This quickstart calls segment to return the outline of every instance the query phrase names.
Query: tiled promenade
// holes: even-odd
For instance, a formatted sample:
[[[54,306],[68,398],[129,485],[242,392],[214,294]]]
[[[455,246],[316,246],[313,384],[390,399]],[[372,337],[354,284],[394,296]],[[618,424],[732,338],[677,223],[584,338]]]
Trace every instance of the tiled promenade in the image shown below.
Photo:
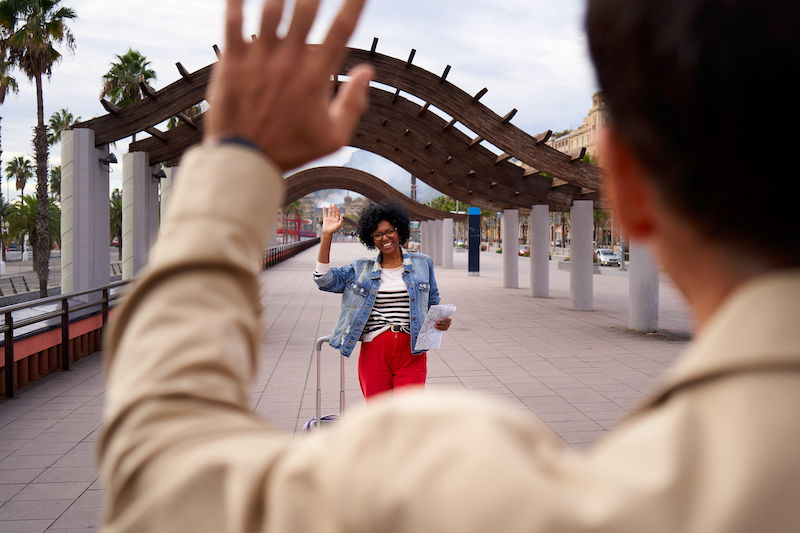
[[[520,289],[501,289],[502,255],[482,253],[480,278],[466,275],[466,253],[456,253],[454,270],[437,269],[436,274],[443,303],[455,303],[458,309],[440,350],[429,352],[429,388],[462,390],[474,394],[490,394],[506,400],[510,409],[527,410],[544,421],[569,444],[577,448],[597,440],[650,392],[687,341],[691,325],[686,306],[668,279],[661,283],[660,335],[646,335],[627,331],[627,274],[604,266],[602,275],[594,276],[594,312],[569,311],[569,273],[557,270],[555,258],[551,263],[551,298],[529,298],[529,260],[520,257]],[[72,371],[50,376],[12,400],[0,400],[0,533],[55,531],[63,533],[98,527],[102,511],[103,492],[96,478],[95,447],[100,433],[104,383],[100,356],[91,356],[75,364]],[[318,249],[314,248],[261,274],[266,329],[261,366],[251,389],[254,410],[288,431],[296,431],[314,413],[315,373],[311,355],[315,338],[329,334],[339,309],[340,296],[319,292],[310,279]],[[338,355],[328,346],[323,350],[324,412],[335,412],[338,406]],[[350,410],[364,404],[358,387],[355,357],[347,362],[347,399]],[[332,262],[339,265],[366,253],[356,243],[334,243]]]

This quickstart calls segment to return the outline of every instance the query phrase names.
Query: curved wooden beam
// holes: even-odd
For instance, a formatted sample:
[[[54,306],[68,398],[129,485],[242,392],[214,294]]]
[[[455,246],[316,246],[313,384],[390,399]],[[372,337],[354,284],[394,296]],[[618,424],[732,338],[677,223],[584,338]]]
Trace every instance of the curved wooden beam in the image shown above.
[[[426,206],[412,200],[392,187],[382,180],[368,173],[356,169],[345,167],[317,167],[296,173],[286,178],[286,189],[284,202],[288,204],[316,191],[331,189],[342,189],[356,192],[365,196],[376,203],[392,197],[405,206],[413,220],[426,220],[452,218],[457,222],[467,222],[466,215],[453,214]]]
[[[370,50],[349,49],[340,73],[344,74],[357,63],[371,63],[376,69],[375,81],[396,90],[389,92],[373,87],[370,106],[350,144],[385,157],[443,193],[471,205],[495,209],[511,207],[526,208],[534,204],[547,203],[552,210],[565,211],[575,199],[592,199],[600,206],[606,205],[599,193],[599,169],[543,144],[550,132],[532,136],[509,124],[515,110],[501,117],[479,102],[486,89],[472,96],[446,81],[447,71],[439,76],[413,65],[411,60],[402,60],[376,53],[374,48]],[[94,128],[96,144],[101,145],[123,138],[140,131],[153,131],[154,126],[203,100],[213,64],[190,74],[179,65],[180,79],[136,104],[75,126]],[[169,167],[177,164],[183,150],[202,139],[202,114],[189,123],[130,145],[130,151],[149,151],[151,163],[166,162]],[[476,137],[468,138],[452,125],[459,121],[474,132]],[[505,152],[497,157],[480,144],[484,139]],[[401,90],[424,100],[424,105],[420,106],[400,96]],[[431,111],[432,106],[453,117],[447,121]],[[523,162],[531,168],[524,169],[510,162],[511,157]]]
[[[480,145],[470,148],[470,139],[456,128],[447,128],[444,120],[430,111],[419,112],[421,107],[406,99],[376,88],[371,88],[369,107],[362,118],[349,145],[369,151],[390,160],[440,192],[467,204],[488,209],[501,210],[509,207],[527,209],[534,204],[547,203],[553,211],[568,211],[574,198],[591,199],[603,204],[596,192],[584,193],[580,187],[542,175],[498,157]],[[195,126],[181,125],[165,133],[166,140],[148,138],[131,144],[132,151],[148,151],[152,165],[164,161],[170,166],[178,163],[181,155],[168,159],[178,147],[181,151],[201,140],[203,116],[194,118]]]

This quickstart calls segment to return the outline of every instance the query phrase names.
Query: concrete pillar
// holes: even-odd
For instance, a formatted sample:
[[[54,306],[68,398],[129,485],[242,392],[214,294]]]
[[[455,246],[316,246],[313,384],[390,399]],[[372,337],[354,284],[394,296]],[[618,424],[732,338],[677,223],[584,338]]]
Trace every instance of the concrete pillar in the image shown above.
[[[95,147],[95,133],[92,129],[80,128],[62,132],[62,147],[61,162],[62,166],[61,203],[61,293],[65,294],[98,287],[110,283],[110,248],[109,167],[98,160],[109,155],[107,144],[100,149]],[[99,299],[102,295],[98,293],[81,298],[86,301]]]
[[[442,250],[443,240],[443,222],[440,218],[433,221],[434,231],[433,248],[434,246],[433,255],[434,265],[441,266],[443,254]]]
[[[593,202],[585,200],[575,200],[571,209],[570,217],[570,309],[590,312],[593,308],[593,254],[592,245],[593,223]]]
[[[519,231],[519,213],[518,209],[504,209],[501,228],[502,234],[502,240],[503,282],[503,287],[508,288],[519,288],[519,255],[518,251]]]
[[[532,205],[530,219],[530,237],[531,243],[530,252],[531,267],[530,280],[531,286],[530,293],[531,297],[540,297],[545,298],[549,297],[549,206],[545,204]]]
[[[149,155],[145,152],[134,152],[123,155],[123,269],[122,279],[132,279],[146,263],[150,249],[155,242],[158,232],[158,183],[154,181],[152,175],[156,173],[155,169],[149,165]]]
[[[164,220],[170,204],[171,198],[172,188],[175,182],[175,179],[178,173],[178,167],[167,167],[164,169],[167,177],[160,180],[160,208],[161,220]]]
[[[658,327],[659,293],[659,269],[648,247],[641,242],[632,242],[630,246],[629,287],[629,329],[643,331],[657,331]]]
[[[426,237],[426,233],[427,225],[426,221],[419,221],[419,252],[425,254]]]
[[[434,253],[433,248],[433,244],[435,239],[433,233],[435,229],[434,224],[432,220],[425,220],[425,249],[424,253],[433,259]]]
[[[452,269],[453,267],[453,263],[454,245],[453,241],[454,235],[454,219],[450,218],[446,218],[443,220],[442,245],[442,267]]]

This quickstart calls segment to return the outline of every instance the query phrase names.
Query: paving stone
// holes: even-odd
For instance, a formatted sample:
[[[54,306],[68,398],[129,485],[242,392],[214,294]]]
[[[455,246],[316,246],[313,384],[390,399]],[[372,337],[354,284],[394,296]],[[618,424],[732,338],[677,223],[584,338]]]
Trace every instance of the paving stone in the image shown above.
[[[61,483],[33,483],[29,484],[12,498],[11,501],[26,501],[39,500],[62,499],[69,499],[73,501],[86,491],[91,482],[63,482]]]
[[[101,507],[79,507],[73,506],[66,510],[51,526],[49,530],[60,531],[67,529],[76,529],[84,531],[88,529],[99,529],[102,521],[103,511]]]
[[[98,477],[99,473],[97,467],[67,467],[63,468],[51,467],[42,472],[34,481],[36,483],[71,482],[93,481]]]
[[[72,504],[74,500],[68,499],[49,499],[51,500],[27,501],[8,501],[0,507],[0,526],[4,521],[15,520],[29,520],[56,519]]]
[[[0,528],[2,528],[3,533],[42,533],[55,521],[51,519],[45,519],[43,520],[22,520],[0,521]],[[0,515],[2,512],[2,508],[0,508]]]

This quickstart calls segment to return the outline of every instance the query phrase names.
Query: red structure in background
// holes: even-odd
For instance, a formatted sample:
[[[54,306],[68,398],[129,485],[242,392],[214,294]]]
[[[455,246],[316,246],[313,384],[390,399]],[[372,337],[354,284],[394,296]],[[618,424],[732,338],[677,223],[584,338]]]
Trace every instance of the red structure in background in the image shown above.
[[[300,213],[295,213],[295,218],[282,217],[278,217],[278,223],[277,234],[282,237],[278,239],[284,243],[288,242],[299,241],[301,237],[308,237],[313,238],[317,236],[314,231],[299,230],[301,224],[311,224],[313,221],[300,219]]]

